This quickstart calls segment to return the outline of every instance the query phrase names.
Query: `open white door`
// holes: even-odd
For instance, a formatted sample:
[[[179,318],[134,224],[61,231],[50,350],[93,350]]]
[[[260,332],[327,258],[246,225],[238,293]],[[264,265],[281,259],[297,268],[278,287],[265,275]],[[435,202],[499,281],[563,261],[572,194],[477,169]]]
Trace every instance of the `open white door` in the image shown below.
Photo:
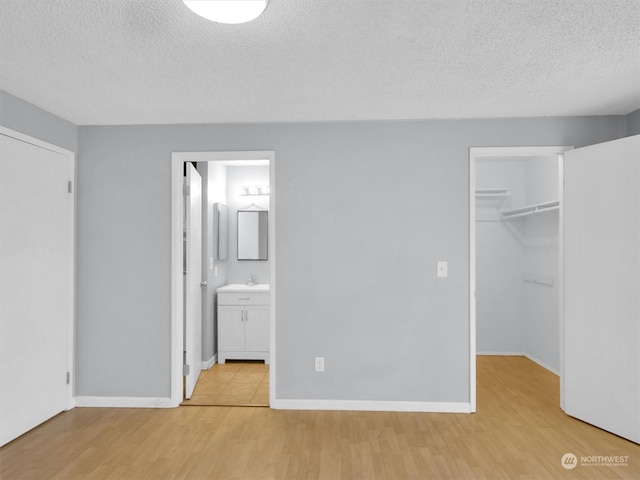
[[[564,404],[565,413],[640,444],[640,135],[565,152],[564,171]]]
[[[185,312],[185,327],[184,342],[186,369],[185,398],[190,399],[201,371],[202,363],[201,357],[202,305],[201,301],[202,297],[201,287],[202,277],[202,232],[202,184],[201,177],[191,163],[186,163],[185,192],[185,230],[186,234],[185,241],[186,254],[185,259],[186,264],[185,275],[185,294],[184,298]]]
[[[69,407],[69,355],[73,294],[73,208],[69,185],[73,170],[73,158],[0,133],[0,446],[8,442]]]

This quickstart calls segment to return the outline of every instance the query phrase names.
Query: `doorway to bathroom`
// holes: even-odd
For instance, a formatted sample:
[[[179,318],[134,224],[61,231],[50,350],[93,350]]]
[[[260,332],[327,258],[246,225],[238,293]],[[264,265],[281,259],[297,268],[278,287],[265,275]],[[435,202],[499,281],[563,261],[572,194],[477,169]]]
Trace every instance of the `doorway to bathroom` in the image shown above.
[[[273,186],[275,182],[275,154],[271,151],[247,151],[243,152],[173,152],[172,159],[172,372],[171,396],[173,405],[269,405],[275,393],[275,198]],[[183,217],[189,198],[182,186],[184,163],[193,163],[202,180],[202,254],[200,283],[202,292],[201,312],[200,361],[185,367],[185,358],[190,358],[183,313],[189,301],[183,285]],[[260,238],[259,256],[246,258],[246,238]],[[185,396],[184,383],[185,374],[193,373],[194,366],[199,376],[194,389]],[[258,219],[253,229],[251,222],[254,216]]]

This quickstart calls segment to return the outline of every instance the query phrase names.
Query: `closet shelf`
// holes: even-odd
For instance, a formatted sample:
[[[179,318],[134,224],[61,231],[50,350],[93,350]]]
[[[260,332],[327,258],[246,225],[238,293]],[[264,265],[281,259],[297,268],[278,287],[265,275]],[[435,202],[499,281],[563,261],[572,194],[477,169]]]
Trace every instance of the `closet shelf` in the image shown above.
[[[546,202],[523,207],[514,209],[503,210],[500,212],[500,216],[501,220],[509,220],[515,218],[523,217],[545,212],[557,210],[559,209],[559,200],[552,201]]]
[[[475,193],[476,197],[507,197],[511,196],[511,188],[485,188],[483,189],[476,189]]]

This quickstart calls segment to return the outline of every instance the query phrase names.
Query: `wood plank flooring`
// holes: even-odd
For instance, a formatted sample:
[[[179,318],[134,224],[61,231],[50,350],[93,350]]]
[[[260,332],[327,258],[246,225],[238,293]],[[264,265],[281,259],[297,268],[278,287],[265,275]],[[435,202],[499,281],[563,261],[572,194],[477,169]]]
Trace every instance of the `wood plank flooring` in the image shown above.
[[[0,476],[1,480],[28,479],[389,479],[640,479],[640,446],[565,415],[559,408],[559,383],[557,377],[523,357],[478,357],[478,412],[474,414],[446,414],[310,411],[277,411],[265,408],[237,407],[182,407],[174,409],[107,409],[79,408],[63,413],[0,449]],[[572,470],[563,469],[560,459],[567,452],[580,456],[611,455],[629,456],[625,466],[578,466]]]
[[[261,362],[244,362],[228,361],[224,364],[215,364],[212,368],[201,373],[191,399],[183,401],[182,406],[269,406],[269,366]]]

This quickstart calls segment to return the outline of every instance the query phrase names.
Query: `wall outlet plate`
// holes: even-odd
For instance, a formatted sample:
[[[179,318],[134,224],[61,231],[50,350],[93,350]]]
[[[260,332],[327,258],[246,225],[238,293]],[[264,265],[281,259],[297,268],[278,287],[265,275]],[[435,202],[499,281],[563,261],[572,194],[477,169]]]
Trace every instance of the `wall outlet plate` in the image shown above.
[[[315,371],[318,372],[324,372],[324,357],[315,357]]]
[[[446,261],[438,261],[437,264],[437,277],[444,278],[448,277],[448,262]]]

